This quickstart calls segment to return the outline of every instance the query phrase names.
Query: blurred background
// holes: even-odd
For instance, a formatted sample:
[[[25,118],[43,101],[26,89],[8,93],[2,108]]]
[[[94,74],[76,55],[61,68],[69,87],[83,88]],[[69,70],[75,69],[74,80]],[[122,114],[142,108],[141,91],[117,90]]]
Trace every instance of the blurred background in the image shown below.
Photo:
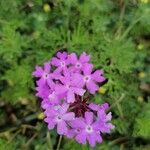
[[[109,102],[113,116],[112,122],[117,127],[108,135],[103,135],[103,143],[96,146],[93,150],[150,150],[150,101],[149,97],[150,91],[150,69],[149,65],[150,61],[150,1],[148,0],[0,0],[0,150],[49,150],[56,149],[59,137],[54,130],[49,132],[46,125],[43,121],[44,116],[40,107],[39,99],[35,95],[35,79],[31,76],[36,64],[41,65],[48,60],[60,49],[66,48],[70,52],[75,52],[79,54],[84,51],[91,55],[92,61],[96,67],[104,70],[104,75],[108,80],[99,90],[99,91],[91,101],[98,103]],[[59,149],[64,150],[90,150],[89,145],[79,145],[73,140],[63,139]]]

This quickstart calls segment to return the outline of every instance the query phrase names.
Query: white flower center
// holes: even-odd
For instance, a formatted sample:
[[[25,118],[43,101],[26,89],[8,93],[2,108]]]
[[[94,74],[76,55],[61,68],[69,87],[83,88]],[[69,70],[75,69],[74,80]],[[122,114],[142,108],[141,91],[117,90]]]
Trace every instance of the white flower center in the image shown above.
[[[58,115],[56,118],[56,122],[61,122],[62,121],[62,117]]]
[[[51,92],[53,93],[49,94],[48,98],[49,100],[53,100],[55,97],[55,92]]]
[[[70,85],[66,85],[66,88],[69,89],[70,89],[71,86]]]
[[[56,111],[60,109],[62,107],[60,105],[56,105],[55,107],[54,105],[54,110],[56,110]]]
[[[91,77],[87,75],[88,76],[84,76],[84,80],[85,82],[89,82],[91,78]]]
[[[81,68],[82,64],[81,66],[81,63],[77,62],[76,64],[76,68]]]
[[[62,61],[60,62],[61,66],[61,67],[65,67],[65,65],[66,65],[64,61]]]
[[[92,133],[93,131],[93,130],[92,126],[88,125],[87,125],[85,129],[87,133]]]
[[[43,73],[43,75],[42,75],[44,79],[47,79],[48,77],[48,73]]]

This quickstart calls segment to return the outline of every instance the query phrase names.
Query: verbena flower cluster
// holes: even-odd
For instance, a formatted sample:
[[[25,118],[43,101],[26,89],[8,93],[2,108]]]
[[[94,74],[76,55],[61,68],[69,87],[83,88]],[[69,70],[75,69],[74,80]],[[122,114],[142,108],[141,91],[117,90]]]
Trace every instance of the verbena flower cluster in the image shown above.
[[[79,57],[74,53],[69,54],[66,52],[58,52],[55,57],[53,57],[51,61],[44,63],[44,67],[36,66],[35,70],[32,75],[38,78],[36,82],[37,85],[36,90],[37,91],[36,95],[42,99],[41,106],[44,110],[45,117],[44,121],[48,124],[48,128],[51,129],[57,128],[57,134],[64,135],[69,138],[74,138],[78,143],[85,144],[88,142],[93,148],[97,142],[101,144],[102,140],[101,133],[108,133],[115,127],[110,123],[111,117],[111,112],[106,113],[109,107],[107,103],[100,105],[95,104],[89,102],[92,101],[91,96],[93,94],[99,89],[98,83],[104,82],[103,71],[101,70],[97,70],[93,71],[93,64],[90,63],[90,56],[83,52]]]

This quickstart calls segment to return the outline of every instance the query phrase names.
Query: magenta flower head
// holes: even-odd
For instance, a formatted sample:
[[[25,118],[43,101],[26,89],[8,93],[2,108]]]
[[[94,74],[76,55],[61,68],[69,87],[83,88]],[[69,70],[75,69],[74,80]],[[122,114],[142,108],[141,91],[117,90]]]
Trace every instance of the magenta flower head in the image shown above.
[[[102,133],[109,133],[114,127],[110,122],[112,117],[110,111],[107,115],[108,108],[109,110],[109,104],[105,103],[101,105],[95,104],[88,100],[91,100],[91,96],[97,92],[99,88],[98,84],[103,82],[105,79],[103,75],[103,70],[93,70],[94,68],[93,64],[90,63],[90,56],[83,52],[79,57],[74,53],[69,54],[66,52],[58,52],[55,57],[52,58],[51,61],[44,63],[44,67],[36,66],[35,70],[32,75],[37,78],[36,85],[37,85],[36,90],[37,91],[36,96],[41,97],[41,106],[44,112],[45,116],[44,120],[48,125],[49,130],[56,128],[58,134],[63,135],[69,138],[74,138],[78,143],[83,144],[89,143],[92,148],[98,143],[102,143]]]

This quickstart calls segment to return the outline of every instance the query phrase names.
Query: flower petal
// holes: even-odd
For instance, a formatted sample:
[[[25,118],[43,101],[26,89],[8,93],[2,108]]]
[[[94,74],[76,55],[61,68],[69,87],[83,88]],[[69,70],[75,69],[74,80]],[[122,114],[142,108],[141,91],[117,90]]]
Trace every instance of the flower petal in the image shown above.
[[[67,52],[58,52],[57,55],[57,57],[63,60],[65,60],[66,59],[68,55]]]
[[[93,65],[91,64],[85,64],[83,67],[83,71],[84,75],[90,75],[92,71],[93,67]]]
[[[75,116],[76,115],[72,112],[68,112],[70,113],[67,113],[63,115],[63,119],[67,121],[74,120]]]
[[[48,62],[44,63],[44,71],[47,73],[49,73],[51,68],[50,63],[51,62]]]
[[[77,128],[84,129],[86,125],[83,118],[77,118],[74,120],[70,122],[72,123],[70,123],[72,128]]]
[[[59,65],[60,67],[60,60],[55,57],[53,59],[52,57],[51,64],[58,67]]]
[[[73,74],[73,75],[71,79],[71,85],[79,88],[82,88],[84,85],[85,84],[83,79],[83,75],[79,74],[80,73],[77,73]]]
[[[90,81],[86,83],[87,88],[91,94],[94,94],[99,88],[91,79]]]
[[[71,88],[75,94],[77,94],[81,96],[83,96],[83,94],[87,91],[85,90],[80,88],[76,88],[74,87],[72,88]]]
[[[82,63],[86,63],[90,61],[90,55],[87,55],[84,51],[80,56],[79,61]]]
[[[43,71],[42,67],[38,66],[36,66],[35,69],[35,71],[31,74],[36,77],[41,77],[43,75]]]
[[[45,118],[44,121],[48,123],[48,129],[53,129],[54,128],[56,124],[53,120],[52,118]]]
[[[72,90],[68,90],[67,95],[67,102],[69,103],[73,103],[75,100],[75,96],[73,91]]]
[[[83,132],[81,132],[78,134],[77,135],[75,138],[78,143],[82,144],[86,144],[86,133],[82,131]]]
[[[74,53],[73,53],[68,56],[71,63],[72,64],[76,64],[76,63],[78,59],[77,60],[77,55]]]
[[[58,134],[63,135],[63,134],[67,134],[68,129],[67,128],[67,123],[66,125],[65,121],[62,121],[58,123],[57,126],[57,130]]]
[[[90,105],[89,103],[89,108],[93,110],[97,111],[99,107],[97,104],[91,103]]]
[[[91,112],[85,112],[85,119],[87,124],[90,125],[92,124],[93,120],[93,113]]]
[[[93,80],[94,80],[98,82],[102,82],[106,79],[102,76],[103,72],[102,70],[96,70],[91,76]]]
[[[61,106],[60,110],[60,114],[65,114],[67,111],[69,107],[69,104],[65,103]]]
[[[67,92],[67,88],[63,85],[56,85],[55,88],[56,94],[62,94],[66,92]]]
[[[96,133],[91,133],[93,134],[89,134],[87,137],[87,141],[88,140],[91,147],[95,147],[97,141],[100,142],[102,142],[102,139],[100,135]]]

